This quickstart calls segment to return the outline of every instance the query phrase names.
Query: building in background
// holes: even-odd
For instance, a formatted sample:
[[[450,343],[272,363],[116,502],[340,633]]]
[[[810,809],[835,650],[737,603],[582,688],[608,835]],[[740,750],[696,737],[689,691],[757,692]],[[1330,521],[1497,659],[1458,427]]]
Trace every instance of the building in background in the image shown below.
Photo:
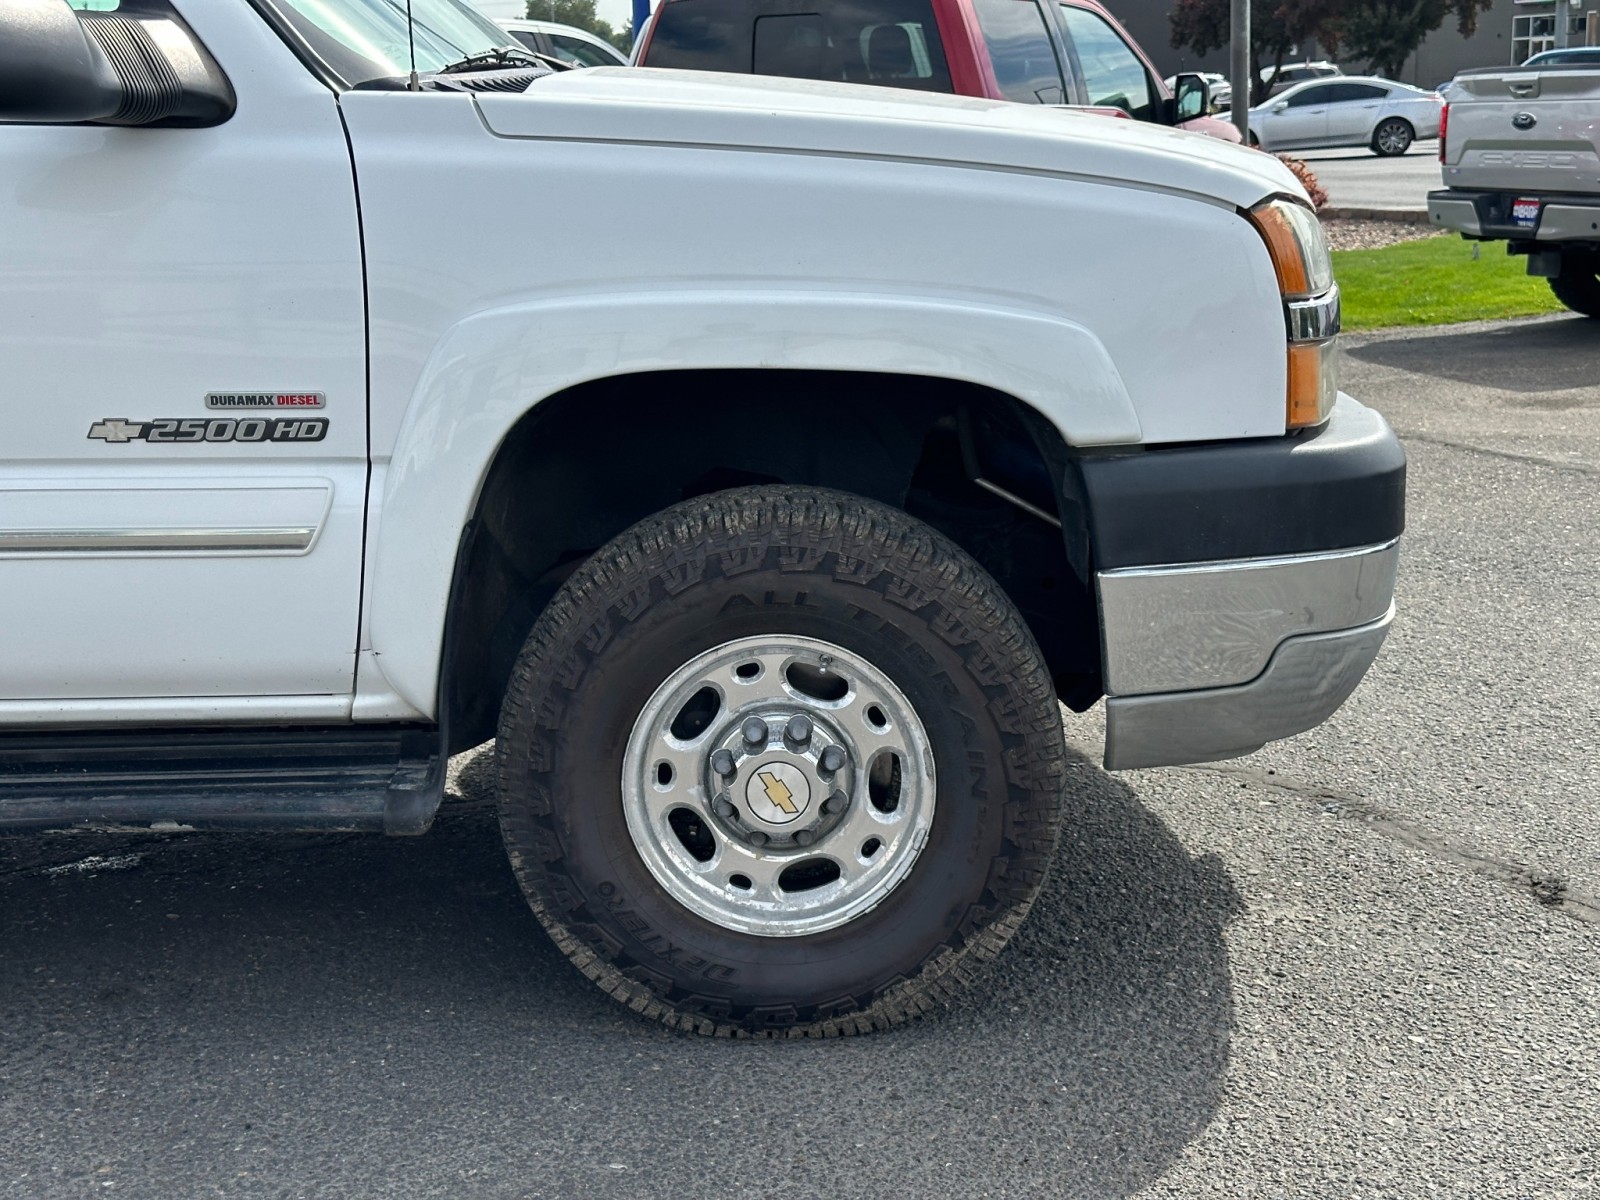
[[[1600,43],[1600,7],[1595,0],[1518,0],[1512,20],[1512,61],[1520,63],[1532,55],[1543,51],[1574,46],[1593,46]]]
[[[1560,46],[1594,44],[1600,20],[1600,0],[1496,0],[1491,8],[1479,14],[1475,35],[1470,38],[1461,37],[1451,16],[1408,60],[1400,81],[1430,89],[1450,79],[1461,69],[1480,66],[1501,66],[1519,63],[1535,53]],[[1204,55],[1171,46],[1168,0],[1105,0],[1108,8],[1147,52],[1165,77],[1181,71],[1212,71],[1226,74],[1230,68],[1226,47]],[[1294,61],[1311,61],[1332,56],[1314,43],[1302,47]],[[1365,72],[1366,63],[1343,63],[1348,72]]]

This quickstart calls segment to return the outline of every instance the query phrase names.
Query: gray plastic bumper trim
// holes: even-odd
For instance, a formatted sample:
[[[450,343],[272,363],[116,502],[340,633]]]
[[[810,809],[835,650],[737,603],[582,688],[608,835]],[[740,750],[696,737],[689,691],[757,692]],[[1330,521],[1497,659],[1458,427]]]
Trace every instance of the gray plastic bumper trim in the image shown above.
[[[1105,766],[1110,769],[1151,767],[1220,760],[1250,753],[1266,744],[1313,728],[1337,710],[1352,693],[1375,658],[1392,623],[1393,606],[1378,620],[1355,628],[1291,638],[1279,647],[1264,671],[1249,683],[1233,687],[1154,695],[1108,698]]]
[[[1480,235],[1482,231],[1476,208],[1470,199],[1436,199],[1430,195],[1428,205],[1429,216],[1433,224],[1475,236]]]
[[[1591,205],[1577,206],[1551,202],[1544,204],[1536,234],[1536,241],[1600,241],[1600,206]]]

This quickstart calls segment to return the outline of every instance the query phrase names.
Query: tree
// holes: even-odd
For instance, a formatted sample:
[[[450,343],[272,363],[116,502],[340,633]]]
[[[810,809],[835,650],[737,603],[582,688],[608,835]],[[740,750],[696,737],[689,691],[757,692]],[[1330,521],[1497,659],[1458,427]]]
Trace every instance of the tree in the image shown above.
[[[527,19],[549,21],[568,25],[594,34],[615,47],[626,56],[632,48],[631,19],[619,29],[599,17],[596,10],[596,0],[528,0],[526,14]]]
[[[1265,99],[1265,87],[1260,79],[1264,60],[1276,71],[1300,43],[1322,38],[1320,30],[1349,0],[1251,0],[1250,100],[1253,105]],[[1177,0],[1170,17],[1172,46],[1189,49],[1201,54],[1228,47],[1231,39],[1231,0]],[[1480,0],[1460,0],[1468,3]]]
[[[1439,28],[1447,17],[1454,13],[1460,33],[1469,37],[1475,30],[1478,13],[1488,10],[1492,0],[1345,0],[1337,17],[1327,22],[1317,35],[1319,41],[1345,58],[1366,61],[1370,73],[1398,79],[1406,62],[1428,34]]]

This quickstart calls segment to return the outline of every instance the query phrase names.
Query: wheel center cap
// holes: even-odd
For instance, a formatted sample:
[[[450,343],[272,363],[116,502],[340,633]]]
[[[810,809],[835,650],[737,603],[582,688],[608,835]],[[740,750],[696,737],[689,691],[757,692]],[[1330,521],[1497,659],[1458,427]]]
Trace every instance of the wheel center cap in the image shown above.
[[[806,776],[800,769],[786,762],[776,761],[761,766],[751,775],[746,786],[745,798],[750,814],[771,825],[788,824],[801,818],[807,811],[811,802],[811,786]]]

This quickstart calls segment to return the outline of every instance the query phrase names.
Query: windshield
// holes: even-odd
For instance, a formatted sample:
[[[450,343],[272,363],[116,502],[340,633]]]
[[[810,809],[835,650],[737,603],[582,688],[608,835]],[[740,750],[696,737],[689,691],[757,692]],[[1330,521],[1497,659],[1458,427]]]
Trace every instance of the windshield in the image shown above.
[[[273,0],[275,7],[311,48],[351,84],[405,75],[412,69],[405,0]],[[470,55],[516,44],[506,32],[458,0],[411,0],[416,70],[424,75]]]

